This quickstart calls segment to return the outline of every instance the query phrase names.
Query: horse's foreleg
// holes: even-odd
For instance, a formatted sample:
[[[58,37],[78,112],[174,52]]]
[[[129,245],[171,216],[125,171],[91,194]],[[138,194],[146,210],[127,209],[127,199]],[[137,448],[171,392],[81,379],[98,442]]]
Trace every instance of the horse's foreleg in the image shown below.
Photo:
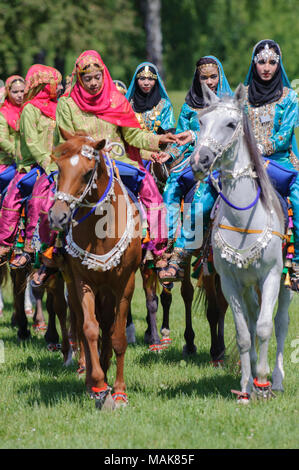
[[[11,275],[13,286],[13,292],[15,312],[14,318],[15,322],[18,327],[18,338],[21,340],[25,340],[30,337],[30,332],[28,328],[28,323],[25,311],[24,304],[25,297],[26,279],[28,272],[26,269],[15,270],[17,271],[12,270]]]
[[[241,392],[242,394],[241,401],[247,403],[251,392],[253,380],[251,372],[250,350],[251,348],[251,339],[247,323],[247,319],[248,317],[246,305],[243,300],[242,289],[238,282],[232,282],[232,279],[228,277],[225,271],[221,277],[221,284],[223,293],[232,310],[235,326],[237,343],[240,355],[241,369]]]
[[[127,316],[133,293],[135,284],[135,273],[133,272],[129,279],[122,295],[117,299],[116,308],[116,315],[112,338],[112,345],[116,358],[116,378],[114,384],[114,393],[116,394],[114,397],[117,404],[118,398],[121,403],[126,403],[126,396],[125,394],[126,386],[124,378],[124,364],[125,354],[127,346],[127,342],[125,333]]]
[[[156,283],[157,281],[155,273],[151,270],[144,267],[141,271],[143,282],[143,287],[145,294],[146,300],[147,316],[146,318],[148,326],[144,336],[144,339],[147,344],[155,345],[159,345],[161,343],[157,327],[157,319],[156,319],[158,307],[158,297],[156,294]]]
[[[169,315],[170,309],[172,302],[172,295],[171,291],[168,291],[163,288],[160,298],[163,311],[162,325],[160,331],[162,335],[163,338],[168,338],[170,333],[169,320]]]
[[[256,327],[256,332],[259,342],[259,357],[256,370],[258,383],[263,385],[267,383],[270,370],[268,362],[268,349],[269,341],[272,333],[273,323],[272,325],[273,317],[273,313],[279,293],[281,275],[278,270],[272,269],[260,287],[261,295],[261,305],[260,312]]]
[[[194,289],[190,279],[190,262],[185,269],[184,278],[181,285],[181,294],[184,302],[185,308],[185,327],[184,336],[186,343],[183,348],[183,354],[187,354],[187,355],[195,353],[197,349],[194,343],[195,334],[192,325],[192,306],[194,291]]]
[[[289,317],[288,310],[292,297],[292,291],[288,289],[281,285],[276,316],[275,317],[275,332],[277,344],[276,357],[276,361],[274,370],[272,376],[272,389],[279,391],[284,391],[283,384],[284,375],[283,360],[283,356],[285,340],[287,335],[289,322]]]
[[[87,388],[91,388],[102,389],[105,385],[105,375],[100,365],[98,353],[99,329],[99,325],[95,313],[95,297],[93,292],[90,287],[81,281],[77,283],[78,296],[82,306],[83,314],[83,324],[84,344],[86,359],[86,382]]]
[[[49,287],[48,292],[48,296],[51,292],[52,298],[52,306],[54,313],[54,319],[56,314],[57,315],[60,325],[62,337],[62,341],[61,350],[64,359],[64,363],[66,363],[69,357],[70,345],[68,334],[67,325],[67,304],[65,299],[64,290],[64,280],[56,275],[53,286]]]

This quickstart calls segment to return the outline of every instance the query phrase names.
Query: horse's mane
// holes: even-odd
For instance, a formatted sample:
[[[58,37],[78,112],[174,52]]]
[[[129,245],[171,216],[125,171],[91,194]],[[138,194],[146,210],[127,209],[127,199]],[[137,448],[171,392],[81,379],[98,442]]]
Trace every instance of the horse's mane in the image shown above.
[[[257,176],[261,190],[261,199],[266,209],[270,212],[273,208],[279,217],[283,219],[283,215],[280,203],[273,186],[264,166],[262,158],[257,146],[256,140],[253,133],[251,124],[248,116],[243,110],[243,125],[244,135],[247,145],[251,160]]]
[[[83,131],[76,131],[73,137],[70,139],[60,144],[56,147],[55,147],[54,151],[51,156],[51,159],[55,162],[68,158],[77,153],[82,146],[82,137],[88,137],[88,134]]]

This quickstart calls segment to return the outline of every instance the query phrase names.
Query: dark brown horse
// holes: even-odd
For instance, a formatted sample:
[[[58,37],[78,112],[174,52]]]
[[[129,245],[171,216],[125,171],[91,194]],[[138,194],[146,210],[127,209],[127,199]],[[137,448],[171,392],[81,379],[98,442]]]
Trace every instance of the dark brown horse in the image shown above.
[[[61,276],[58,275],[51,278],[44,289],[40,291],[39,296],[36,297],[37,307],[32,321],[37,321],[37,316],[43,319],[42,308],[42,298],[45,291],[47,295],[46,302],[46,306],[48,314],[48,323],[44,337],[49,349],[55,350],[59,342],[59,335],[56,326],[56,317],[58,318],[61,330],[62,337],[61,350],[65,364],[70,356],[70,348],[69,337],[67,327],[67,306],[64,294],[64,282]],[[29,339],[31,335],[27,317],[24,306],[26,284],[31,272],[31,266],[27,265],[24,269],[14,269],[10,270],[12,285],[13,300],[14,312],[11,319],[12,326],[16,327],[18,339],[22,341]],[[0,286],[4,285],[8,277],[8,268],[7,263],[0,266]]]
[[[227,304],[222,292],[219,277],[215,272],[202,276],[201,281],[197,287],[197,297],[203,302],[198,302],[194,310],[194,287],[191,281],[191,259],[185,269],[184,278],[180,286],[180,292],[184,302],[185,328],[184,333],[185,343],[183,350],[183,355],[191,355],[195,353],[197,349],[194,342],[195,338],[195,334],[192,324],[192,313],[198,314],[198,306],[202,307],[207,317],[209,323],[211,339],[210,354],[212,362],[216,366],[220,364],[223,360],[225,352],[224,333],[224,321],[227,308]],[[155,272],[144,267],[141,271],[146,299],[147,317],[146,315],[147,328],[144,337],[146,343],[150,344],[150,350],[157,351],[164,349],[169,345],[170,327],[169,320],[172,301],[172,290],[163,287],[160,299],[163,312],[162,317],[162,322],[160,330],[163,339],[159,338],[157,323],[158,302],[157,287],[158,277]],[[167,169],[159,163],[151,163],[148,168],[162,193],[168,176]],[[187,202],[191,202],[195,188],[196,181],[194,187],[190,189],[185,198]],[[205,238],[205,252],[209,250],[208,229]],[[128,328],[134,323],[130,312],[128,319]]]
[[[96,406],[110,408],[127,402],[124,374],[124,363],[127,344],[126,335],[126,324],[128,311],[134,290],[136,271],[141,263],[141,243],[138,229],[139,217],[135,206],[125,190],[121,182],[114,177],[111,161],[102,151],[105,145],[105,140],[95,141],[89,137],[80,133],[73,135],[61,129],[61,134],[66,142],[56,148],[54,157],[59,169],[56,198],[49,214],[51,227],[60,230],[67,230],[65,265],[61,268],[67,270],[69,299],[75,318],[79,340],[83,340],[86,363],[86,387],[92,398],[96,399]],[[108,385],[107,374],[113,349],[116,356],[116,378],[114,384],[114,393],[111,398],[111,389]]]

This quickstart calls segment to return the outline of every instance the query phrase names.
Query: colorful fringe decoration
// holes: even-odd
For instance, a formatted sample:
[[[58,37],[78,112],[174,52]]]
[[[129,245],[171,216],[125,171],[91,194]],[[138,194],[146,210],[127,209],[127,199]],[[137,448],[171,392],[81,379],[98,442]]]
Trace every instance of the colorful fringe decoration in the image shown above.
[[[283,249],[286,250],[286,256],[285,263],[283,271],[284,279],[284,284],[287,288],[291,286],[290,273],[292,266],[292,262],[294,255],[294,243],[293,226],[294,228],[293,221],[293,212],[289,198],[287,198],[288,208],[288,226],[286,235],[287,239],[286,243],[284,244]]]

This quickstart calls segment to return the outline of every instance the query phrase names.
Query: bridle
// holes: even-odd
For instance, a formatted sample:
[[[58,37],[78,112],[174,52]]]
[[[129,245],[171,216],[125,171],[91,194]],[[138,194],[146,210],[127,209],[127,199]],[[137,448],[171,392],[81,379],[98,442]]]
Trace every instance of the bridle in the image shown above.
[[[91,253],[77,245],[73,239],[72,230],[72,226],[77,226],[97,210],[99,214],[102,206],[109,200],[115,201],[116,197],[114,191],[114,183],[116,179],[114,175],[114,167],[108,153],[102,153],[107,169],[109,180],[104,192],[100,198],[96,203],[84,202],[86,195],[94,188],[96,188],[97,172],[100,160],[100,152],[88,145],[83,145],[81,149],[80,154],[90,160],[95,159],[95,164],[91,176],[82,194],[78,197],[59,191],[55,195],[55,200],[63,201],[67,203],[72,211],[72,222],[69,227],[66,237],[66,244],[65,249],[72,257],[79,258],[84,266],[85,264],[88,269],[106,271],[119,265],[122,255],[133,238],[134,228],[134,215],[127,191],[121,179],[117,179],[123,193],[126,202],[127,212],[127,220],[126,227],[121,237],[110,251],[102,255]],[[77,211],[80,207],[91,207],[91,210],[79,220],[74,219]],[[118,146],[124,148],[118,142],[113,143],[108,143],[110,147]],[[124,152],[117,153],[120,157]]]
[[[256,199],[252,203],[245,207],[240,207],[233,204],[228,200],[221,190],[219,183],[219,177],[215,178],[213,173],[216,162],[221,158],[224,153],[232,149],[235,143],[244,135],[242,114],[239,108],[230,106],[226,106],[222,104],[217,106],[217,112],[221,107],[221,109],[230,113],[232,112],[236,112],[240,118],[228,143],[224,145],[219,142],[214,138],[209,136],[205,136],[198,142],[199,146],[199,149],[204,146],[208,147],[213,152],[215,156],[212,163],[207,171],[209,178],[220,197],[231,207],[237,210],[247,210],[255,206],[255,205],[259,199],[261,192],[261,188],[258,186]],[[221,174],[222,180],[229,178],[234,178],[234,179],[246,176],[253,178],[257,178],[256,172],[254,170],[250,162],[249,165],[244,168],[234,171],[222,169]],[[211,106],[208,111],[209,112],[215,109],[215,106]]]

